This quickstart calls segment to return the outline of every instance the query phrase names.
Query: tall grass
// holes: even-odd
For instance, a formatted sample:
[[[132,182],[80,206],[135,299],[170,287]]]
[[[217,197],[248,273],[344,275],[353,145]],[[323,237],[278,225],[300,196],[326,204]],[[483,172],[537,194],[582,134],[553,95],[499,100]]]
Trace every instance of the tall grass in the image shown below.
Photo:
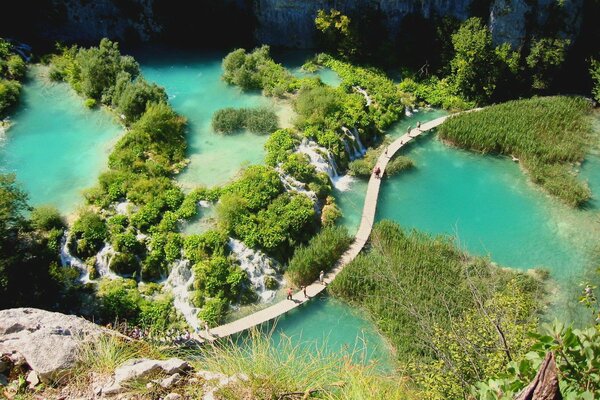
[[[296,285],[308,285],[317,279],[321,270],[326,271],[332,268],[346,250],[352,241],[346,229],[342,227],[326,227],[314,237],[310,241],[307,246],[298,247],[289,263],[286,273],[290,280]]]
[[[273,345],[270,334],[259,333],[255,329],[241,344],[230,342],[206,348],[201,359],[197,364],[196,368],[219,372],[228,375],[245,374],[249,379],[238,386],[231,386],[218,394],[224,398],[232,399],[245,398],[275,399],[282,398],[309,398],[301,395],[282,397],[285,393],[306,393],[313,390],[312,397],[328,399],[399,399],[404,398],[419,399],[419,395],[410,388],[407,380],[403,381],[397,376],[384,376],[377,372],[373,365],[352,364],[353,354],[345,354],[328,352],[326,344],[311,347],[311,351],[307,351],[306,345],[293,342],[290,338],[282,338],[277,346]]]
[[[572,206],[578,206],[590,199],[591,193],[587,183],[577,180],[573,171],[573,164],[582,161],[591,144],[592,133],[589,115],[592,107],[588,100],[578,97],[555,96],[512,101],[492,106],[478,112],[463,114],[450,118],[438,128],[440,137],[458,146],[484,153],[496,153],[516,156],[528,171],[533,182],[539,185],[552,195]]]

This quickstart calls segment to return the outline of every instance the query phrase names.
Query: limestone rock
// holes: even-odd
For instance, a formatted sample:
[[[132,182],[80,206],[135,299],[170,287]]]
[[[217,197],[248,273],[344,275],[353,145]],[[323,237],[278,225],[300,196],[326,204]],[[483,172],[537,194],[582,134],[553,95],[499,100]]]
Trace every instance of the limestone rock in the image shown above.
[[[107,332],[105,329],[82,318],[74,316],[31,308],[18,308],[0,311],[0,353],[8,354],[14,365],[18,366],[25,362],[36,372],[42,382],[47,383],[57,378],[64,372],[74,366],[77,359],[77,352],[83,342],[88,338],[92,338]]]
[[[142,379],[151,375],[161,373],[168,375],[178,375],[191,369],[191,366],[186,362],[180,359],[174,358],[166,360],[137,359],[129,360],[116,369],[113,381],[102,389],[102,393],[106,395],[112,395],[124,392],[123,384],[135,380]]]
[[[159,385],[163,388],[168,389],[172,387],[174,385],[181,381],[182,377],[179,373],[176,373],[160,381]]]
[[[26,380],[28,383],[29,388],[32,389],[40,383],[40,380],[37,373],[33,370],[27,374]]]
[[[171,393],[164,397],[164,400],[178,400],[182,399],[182,396],[176,393]]]

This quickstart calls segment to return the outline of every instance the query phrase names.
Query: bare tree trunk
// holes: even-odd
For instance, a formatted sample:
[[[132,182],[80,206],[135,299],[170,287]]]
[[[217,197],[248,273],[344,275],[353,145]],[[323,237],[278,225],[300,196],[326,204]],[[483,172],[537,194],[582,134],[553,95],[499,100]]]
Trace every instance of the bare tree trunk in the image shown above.
[[[515,400],[562,400],[563,398],[560,391],[558,374],[554,354],[550,351],[546,356],[537,373],[533,381],[522,391],[515,397]]]

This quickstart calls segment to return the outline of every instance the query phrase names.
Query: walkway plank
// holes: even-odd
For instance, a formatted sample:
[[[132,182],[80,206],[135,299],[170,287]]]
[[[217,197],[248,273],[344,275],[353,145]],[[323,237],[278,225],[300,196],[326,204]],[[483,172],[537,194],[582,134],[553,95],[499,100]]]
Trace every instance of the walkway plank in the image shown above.
[[[232,322],[210,329],[210,334],[202,330],[199,334],[201,341],[207,340],[211,341],[238,333],[274,319],[282,315],[308,301],[324,290],[327,286],[317,281],[306,287],[308,298],[304,298],[304,294],[300,291],[293,295],[293,300],[283,300],[267,308]],[[330,283],[344,267],[358,255],[368,240],[374,223],[381,179],[371,175],[368,185],[360,225],[353,242],[348,249],[342,256],[337,264],[324,278],[325,283]],[[399,150],[415,138],[443,123],[449,116],[444,116],[423,124],[419,127],[411,130],[390,144],[387,148],[379,157],[375,167],[379,167],[383,176],[390,158]]]

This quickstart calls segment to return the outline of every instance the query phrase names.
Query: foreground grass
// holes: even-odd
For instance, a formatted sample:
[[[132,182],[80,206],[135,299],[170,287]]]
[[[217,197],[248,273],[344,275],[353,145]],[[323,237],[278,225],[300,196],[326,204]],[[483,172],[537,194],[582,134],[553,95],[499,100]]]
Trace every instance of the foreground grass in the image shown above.
[[[574,164],[583,161],[592,141],[591,122],[589,116],[592,106],[588,100],[578,97],[557,96],[513,101],[488,107],[480,112],[462,114],[448,119],[438,130],[440,137],[460,147],[487,153],[498,153],[517,157],[528,172],[533,182],[539,185],[549,193],[571,206],[580,206],[591,198],[591,192],[587,184],[577,179],[573,169]]]

